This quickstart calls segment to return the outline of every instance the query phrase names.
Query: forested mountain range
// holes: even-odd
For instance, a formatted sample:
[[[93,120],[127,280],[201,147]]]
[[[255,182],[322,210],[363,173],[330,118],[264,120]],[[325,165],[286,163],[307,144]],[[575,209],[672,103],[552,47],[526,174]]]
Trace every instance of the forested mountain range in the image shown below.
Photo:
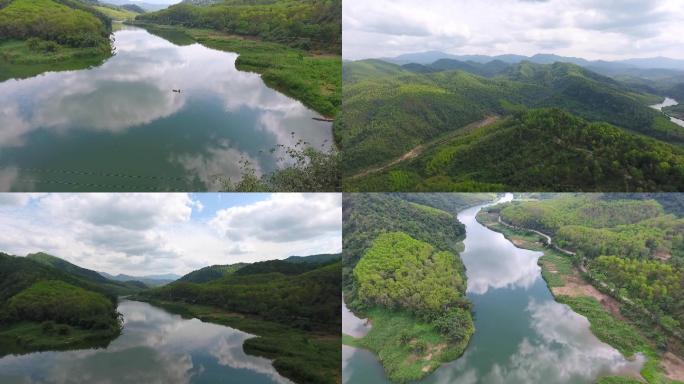
[[[684,142],[684,128],[672,123],[664,114],[648,106],[662,101],[662,96],[644,92],[628,84],[569,63],[538,64],[526,61],[515,64],[439,61],[430,66],[408,65],[404,67],[379,60],[344,62],[343,80],[345,84],[343,103],[344,116],[335,127],[335,136],[342,149],[342,164],[346,190],[472,190],[503,189],[532,190],[542,181],[526,178],[526,174],[534,174],[536,169],[521,167],[510,178],[486,179],[459,170],[461,164],[454,161],[443,165],[443,169],[417,169],[428,163],[425,156],[449,145],[456,147],[465,140],[471,142],[474,136],[482,136],[497,119],[505,120],[502,125],[509,126],[515,118],[529,109],[557,108],[572,116],[559,119],[558,132],[578,137],[589,135],[584,123],[609,123],[617,128],[592,132],[592,138],[628,152],[640,149],[634,145],[646,136],[657,139],[647,146],[658,146],[665,157],[657,157],[654,164],[665,162],[675,166],[676,179],[681,179],[681,146]],[[655,168],[637,162],[638,177],[634,182],[628,181],[618,190],[671,190],[681,187],[678,181],[660,186]],[[526,115],[531,125],[522,124],[507,145],[517,158],[527,158],[524,153],[515,149],[526,147],[525,139],[539,129],[533,122],[541,115],[554,119],[547,110]],[[590,143],[570,142],[568,148],[579,159],[582,153],[590,154],[586,161],[606,164],[615,160],[613,172],[630,166],[614,158],[606,157]],[[584,182],[578,179],[561,186],[563,190],[610,190],[612,180],[601,186],[601,180]],[[543,139],[555,143],[565,140],[550,130]],[[541,169],[549,159],[530,157],[526,163],[536,162]],[[497,164],[480,161],[477,165],[485,170]],[[583,163],[572,164],[581,169]],[[476,153],[486,158],[488,153]],[[571,157],[569,153],[559,157]]]

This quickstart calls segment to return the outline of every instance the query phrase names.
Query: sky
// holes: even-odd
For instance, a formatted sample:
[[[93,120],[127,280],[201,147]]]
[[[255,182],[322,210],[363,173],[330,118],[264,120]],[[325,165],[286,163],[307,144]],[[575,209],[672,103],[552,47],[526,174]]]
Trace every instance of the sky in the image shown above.
[[[124,194],[31,194],[7,193],[0,195],[0,251],[19,256],[37,252],[46,252],[88,269],[115,274],[122,273],[135,276],[172,273],[181,275],[209,265],[251,262],[285,258],[293,255],[302,256],[324,253],[340,253],[342,246],[341,198],[340,194]]]
[[[509,54],[533,55],[539,53],[551,53],[594,60],[614,60],[661,56],[684,60],[684,1],[680,0],[420,0],[344,0],[343,13],[343,57],[351,60],[382,57],[392,57],[402,54],[437,50],[453,54],[482,54],[486,55]]]

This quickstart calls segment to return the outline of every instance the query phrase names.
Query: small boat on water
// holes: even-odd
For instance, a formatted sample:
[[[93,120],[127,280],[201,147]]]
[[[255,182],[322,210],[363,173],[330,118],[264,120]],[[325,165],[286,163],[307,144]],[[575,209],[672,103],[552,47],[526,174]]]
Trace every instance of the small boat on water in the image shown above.
[[[177,93],[181,93],[181,89],[177,89],[176,91],[176,89],[172,89],[172,92]]]

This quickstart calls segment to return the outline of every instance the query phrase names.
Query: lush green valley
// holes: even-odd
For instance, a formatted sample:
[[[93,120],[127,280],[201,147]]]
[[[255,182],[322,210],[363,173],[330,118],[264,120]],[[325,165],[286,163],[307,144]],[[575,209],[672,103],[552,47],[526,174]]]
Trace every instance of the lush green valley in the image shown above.
[[[417,70],[414,66],[400,66],[376,60],[344,63],[344,113],[335,126],[335,138],[340,146],[345,191],[385,191],[574,190],[604,190],[649,191],[681,189],[681,145],[684,141],[684,128],[670,122],[664,114],[648,106],[661,100],[658,96],[637,91],[631,86],[572,64],[565,63],[539,64],[528,62],[503,66],[485,73],[481,65],[442,66],[446,69]],[[542,179],[542,172],[563,173],[562,165],[582,171],[583,177],[559,176],[557,180]],[[628,158],[629,154],[646,147],[646,162]],[[657,167],[661,164],[670,171],[674,164],[674,179]],[[497,172],[504,159],[513,169]],[[470,160],[474,155],[482,159],[476,164]],[[504,141],[498,147],[496,140]]]
[[[634,199],[627,195],[590,195],[562,195],[539,201],[514,202],[489,209],[489,213],[504,220],[505,225],[496,223],[496,219],[481,218],[489,227],[515,239],[515,243],[526,248],[543,250],[546,254],[538,261],[542,267],[542,274],[559,301],[569,305],[577,312],[588,318],[597,337],[615,347],[628,356],[638,352],[645,354],[648,360],[642,371],[642,376],[650,383],[667,383],[666,370],[660,360],[681,361],[684,351],[684,336],[682,329],[684,318],[684,220],[681,215],[667,213],[657,200]],[[554,247],[545,247],[547,240],[534,233],[511,229],[507,225],[540,231],[551,236]],[[668,199],[681,197],[672,194]]]
[[[110,39],[112,27],[110,18],[90,3],[77,0],[5,0],[0,3],[0,65],[0,81],[15,78],[29,77],[48,70],[80,69],[99,64],[113,54]]]
[[[132,292],[136,290],[125,283],[114,282],[103,278],[95,272],[80,268],[55,257],[43,254],[37,254],[22,258],[0,253],[0,356],[12,353],[25,353],[39,350],[69,349],[96,346],[105,346],[121,332],[122,324],[116,309],[117,301],[116,295],[123,291]],[[59,265],[50,265],[58,261],[64,262]]]
[[[438,194],[347,194],[343,201],[344,297],[348,307],[360,316],[369,318],[374,325],[365,337],[356,339],[347,335],[343,336],[345,344],[371,350],[377,354],[389,378],[397,382],[416,380],[432,372],[444,362],[454,360],[463,353],[474,330],[469,302],[465,297],[466,281],[464,267],[458,255],[466,228],[455,219],[455,212],[468,206],[490,200],[492,196],[486,194],[476,195],[446,196]]]
[[[227,325],[260,336],[245,341],[244,348],[247,353],[274,359],[273,365],[279,373],[297,382],[316,383],[335,383],[340,381],[340,339],[341,317],[339,307],[339,295],[341,287],[341,267],[340,256],[312,256],[312,260],[296,258],[291,261],[277,260],[228,266],[215,266],[192,272],[177,281],[162,287],[142,292],[136,298],[187,316],[196,317],[204,321]]]

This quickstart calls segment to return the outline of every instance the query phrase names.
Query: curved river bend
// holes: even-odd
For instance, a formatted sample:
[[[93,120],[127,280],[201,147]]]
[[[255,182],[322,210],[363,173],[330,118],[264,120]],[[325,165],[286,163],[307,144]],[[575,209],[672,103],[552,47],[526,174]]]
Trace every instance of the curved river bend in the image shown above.
[[[651,108],[661,111],[665,107],[673,106],[679,104],[675,99],[669,98],[666,97],[664,101],[662,103],[653,105],[652,104]],[[680,126],[684,127],[684,120],[679,119],[669,116],[667,117],[669,117],[671,121]]]
[[[122,334],[105,349],[88,349],[69,351],[32,353],[18,356],[12,355],[0,358],[0,382],[4,384],[45,383],[55,384],[86,383],[100,384],[119,383],[149,383],[172,384],[235,382],[253,384],[293,384],[289,380],[280,376],[273,367],[270,360],[244,354],[242,345],[245,340],[254,336],[232,328],[202,322],[196,319],[187,320],[146,303],[123,300],[117,310],[124,315],[124,329]]]
[[[457,217],[466,227],[465,250],[460,254],[467,269],[468,283],[467,295],[474,305],[476,331],[462,358],[444,365],[420,383],[474,383],[501,384],[554,383],[587,384],[594,383],[598,377],[613,374],[638,375],[643,363],[642,357],[629,362],[615,349],[597,339],[591,332],[588,320],[572,311],[569,307],[556,302],[542,277],[537,261],[542,253],[517,248],[501,234],[488,229],[476,221],[475,216],[482,206],[461,211]],[[343,383],[389,383],[375,355],[367,351],[343,346]],[[358,330],[359,322],[353,327],[343,327],[344,332]],[[345,317],[354,316],[350,312]]]
[[[237,54],[210,49],[198,44],[179,46],[139,28],[124,27],[114,34],[117,54],[99,67],[85,70],[49,73],[22,80],[10,80],[0,83],[0,191],[137,191],[160,190],[200,191],[221,189],[221,179],[238,180],[241,174],[240,160],[248,160],[259,173],[268,173],[283,165],[283,160],[268,151],[277,145],[293,146],[300,138],[318,148],[332,144],[331,123],[312,120],[320,115],[306,108],[303,104],[267,87],[257,74],[239,71],[234,66]]]

